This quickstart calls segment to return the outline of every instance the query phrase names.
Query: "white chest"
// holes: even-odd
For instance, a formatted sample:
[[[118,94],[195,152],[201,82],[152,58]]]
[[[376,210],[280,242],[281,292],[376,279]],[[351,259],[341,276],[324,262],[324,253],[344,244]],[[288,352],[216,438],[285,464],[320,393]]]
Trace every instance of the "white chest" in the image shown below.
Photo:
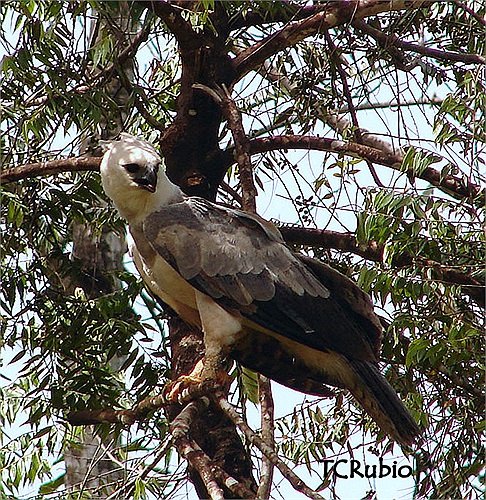
[[[241,334],[242,328],[240,319],[231,314],[218,304],[210,297],[198,291],[189,283],[159,255],[155,256],[149,266],[134,244],[131,247],[131,253],[135,264],[142,278],[151,291],[171,307],[186,321],[202,328],[207,352],[219,350],[223,346],[229,346],[236,342]]]

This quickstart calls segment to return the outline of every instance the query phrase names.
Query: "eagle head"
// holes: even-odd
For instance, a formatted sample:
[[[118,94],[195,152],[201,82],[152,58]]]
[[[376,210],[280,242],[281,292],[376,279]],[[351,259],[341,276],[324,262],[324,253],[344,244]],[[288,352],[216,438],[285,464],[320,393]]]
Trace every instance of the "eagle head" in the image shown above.
[[[105,151],[100,168],[103,187],[105,192],[112,200],[122,216],[129,221],[135,217],[144,216],[158,205],[166,203],[173,198],[170,194],[179,193],[179,189],[169,181],[160,167],[162,162],[161,158],[153,146],[148,142],[126,133],[122,133],[119,140],[102,142]]]

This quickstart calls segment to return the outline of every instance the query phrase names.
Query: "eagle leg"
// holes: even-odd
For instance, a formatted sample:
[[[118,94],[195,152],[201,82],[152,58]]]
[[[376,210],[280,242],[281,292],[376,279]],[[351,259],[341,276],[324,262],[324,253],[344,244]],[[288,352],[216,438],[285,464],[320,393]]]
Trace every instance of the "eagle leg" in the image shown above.
[[[231,378],[223,367],[222,359],[218,356],[204,356],[195,366],[191,372],[187,375],[181,375],[174,381],[167,384],[164,390],[165,400],[172,402],[180,402],[199,397],[210,392],[216,388],[227,388],[231,383]]]

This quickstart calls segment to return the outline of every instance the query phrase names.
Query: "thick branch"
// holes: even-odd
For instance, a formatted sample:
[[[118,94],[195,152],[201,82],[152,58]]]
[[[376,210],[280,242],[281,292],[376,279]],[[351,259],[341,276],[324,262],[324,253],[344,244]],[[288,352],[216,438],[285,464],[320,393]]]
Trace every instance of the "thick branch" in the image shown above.
[[[185,458],[198,473],[203,482],[211,500],[224,500],[224,493],[217,481],[211,467],[211,463],[209,458],[194,441],[184,437],[180,437],[177,441],[179,453]]]
[[[427,47],[400,40],[396,35],[392,34],[388,35],[377,29],[372,27],[362,20],[356,20],[351,24],[356,28],[367,34],[373,38],[385,48],[390,46],[417,53],[439,60],[461,62],[471,64],[486,64],[486,60],[484,57],[474,54],[450,52]]]
[[[197,471],[204,482],[211,499],[223,499],[224,495],[220,485],[224,485],[232,494],[231,498],[254,498],[254,493],[218,466],[213,463],[195,441],[186,436],[182,436],[177,439],[176,444],[179,452],[191,465]]]
[[[404,0],[393,0],[386,2],[379,0],[353,0],[347,1],[330,2],[323,11],[318,12],[312,16],[291,24],[241,52],[234,60],[237,76],[241,78],[250,71],[256,68],[272,55],[286,48],[294,45],[306,38],[333,27],[350,22],[354,19],[361,19],[384,12],[399,10],[410,10],[419,8],[434,3],[427,0],[408,1]]]

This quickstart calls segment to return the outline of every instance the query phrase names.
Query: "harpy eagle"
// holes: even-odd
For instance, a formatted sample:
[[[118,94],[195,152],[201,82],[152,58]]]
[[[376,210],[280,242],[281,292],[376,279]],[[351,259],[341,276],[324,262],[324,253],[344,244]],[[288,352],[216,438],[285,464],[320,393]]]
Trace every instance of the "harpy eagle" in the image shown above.
[[[149,142],[122,133],[120,140],[105,144],[106,150],[100,167],[104,190],[128,224],[132,238],[131,251],[136,267],[149,289],[187,322],[200,328],[204,334],[205,356],[192,373],[181,378],[180,386],[216,378],[216,371],[225,357],[231,356],[245,366],[291,388],[314,395],[331,395],[328,385],[347,389],[386,433],[402,444],[411,444],[419,433],[416,423],[377,367],[382,329],[368,296],[350,280],[325,264],[291,251],[276,228],[256,215],[218,205],[198,197],[188,197],[168,179],[161,165],[161,158]]]

